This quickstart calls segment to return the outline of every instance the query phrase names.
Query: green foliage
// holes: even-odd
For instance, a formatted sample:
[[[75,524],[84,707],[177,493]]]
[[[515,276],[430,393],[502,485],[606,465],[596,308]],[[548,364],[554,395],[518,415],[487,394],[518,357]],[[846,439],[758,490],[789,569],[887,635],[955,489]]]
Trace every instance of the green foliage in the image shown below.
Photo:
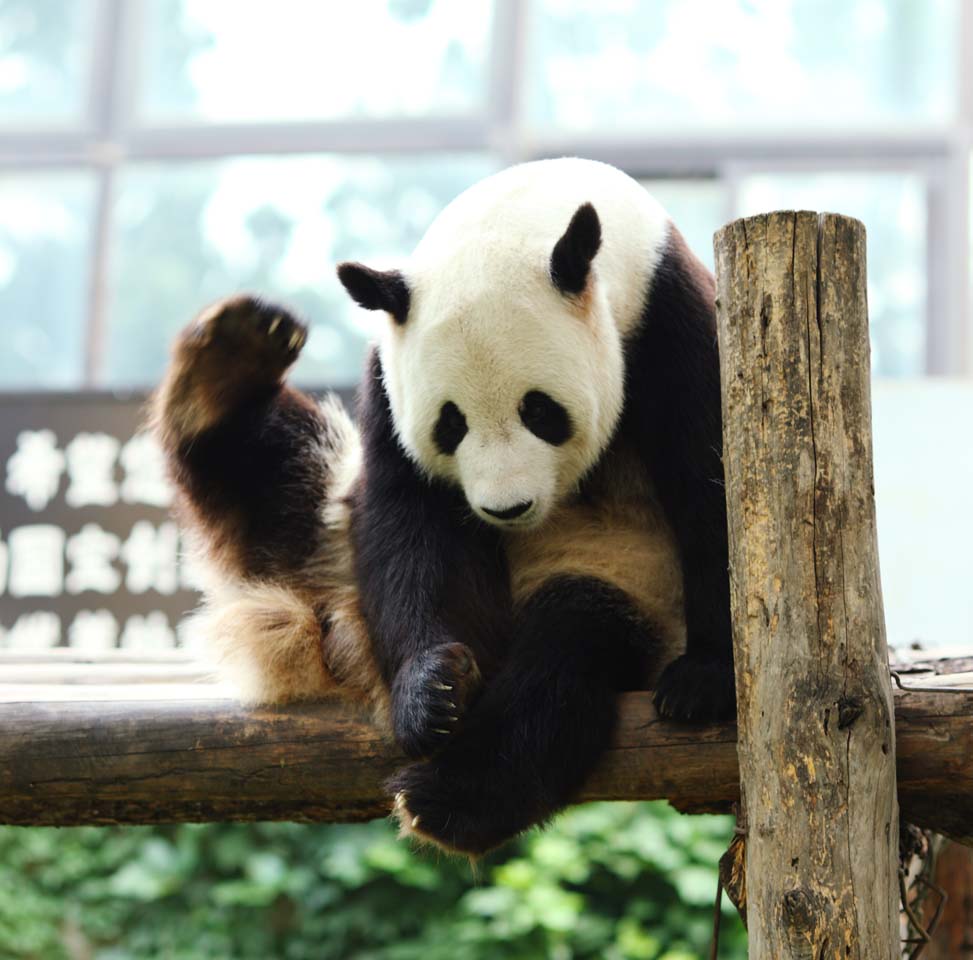
[[[519,960],[585,958],[612,960],[689,960],[708,956],[716,864],[730,837],[731,822],[725,817],[682,817],[661,804],[605,804],[580,805],[561,816],[552,829],[532,833],[472,868],[463,861],[410,851],[384,820],[362,825],[216,824],[153,828],[0,828],[0,957],[14,960],[416,960]],[[745,935],[726,904],[720,957],[746,957]]]

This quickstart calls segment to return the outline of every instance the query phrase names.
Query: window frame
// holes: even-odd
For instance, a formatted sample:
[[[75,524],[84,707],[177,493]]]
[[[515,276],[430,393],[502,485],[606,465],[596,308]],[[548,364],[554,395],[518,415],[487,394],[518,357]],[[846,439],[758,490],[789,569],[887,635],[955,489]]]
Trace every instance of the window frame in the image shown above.
[[[704,178],[723,183],[727,198],[726,220],[735,216],[740,179],[750,172],[873,170],[909,171],[923,177],[927,187],[926,375],[973,376],[973,265],[971,258],[971,177],[973,173],[973,4],[960,0],[957,59],[958,107],[955,121],[945,126],[809,133],[668,134],[664,131],[621,136],[555,135],[531,129],[524,119],[524,61],[529,45],[529,0],[494,0],[485,109],[481,114],[424,118],[231,124],[181,124],[147,127],[137,124],[134,101],[138,79],[138,37],[144,11],[143,0],[94,0],[91,71],[86,113],[79,126],[9,129],[0,140],[0,170],[8,172],[68,168],[89,171],[96,180],[82,387],[99,389],[107,336],[112,213],[118,173],[128,164],[277,154],[483,152],[503,165],[547,156],[582,155],[614,163],[638,178]]]

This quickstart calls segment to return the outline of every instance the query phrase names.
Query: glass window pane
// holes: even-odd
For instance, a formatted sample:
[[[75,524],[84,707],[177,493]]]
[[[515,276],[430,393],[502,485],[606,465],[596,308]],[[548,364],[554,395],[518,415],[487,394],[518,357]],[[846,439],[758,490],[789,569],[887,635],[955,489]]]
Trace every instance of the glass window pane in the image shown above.
[[[182,120],[255,121],[437,115],[471,112],[484,104],[492,6],[488,0],[361,0],[340,4],[285,0],[270,3],[241,3],[236,0],[148,0],[143,26],[144,64],[140,99],[142,118],[147,122]]]
[[[973,484],[973,447],[967,442],[956,443],[958,430],[973,418],[973,383],[930,378],[913,381],[872,381],[872,424],[874,444],[874,472],[883,601],[889,643],[904,651],[915,641],[942,656],[970,656],[973,652],[973,592],[969,588],[969,545],[973,536],[973,505],[968,492]]]
[[[23,126],[75,123],[80,121],[86,100],[94,6],[93,0],[0,0],[0,125]]]
[[[843,213],[861,219],[867,228],[868,294],[873,368],[877,374],[892,376],[915,376],[925,371],[926,241],[926,185],[923,177],[915,174],[860,172],[755,175],[743,178],[739,196],[739,216],[781,209],[805,209]]]
[[[312,323],[311,335],[295,373],[300,383],[319,386],[350,385],[359,379],[365,342],[374,337],[383,318],[355,307],[337,282],[333,265],[345,258],[388,264],[409,253],[439,209],[467,186],[491,172],[491,162],[483,156],[433,156],[388,158],[319,156],[292,158],[242,158],[220,162],[136,167],[121,174],[116,211],[106,376],[111,386],[147,386],[159,380],[173,334],[208,302],[243,289],[280,299],[301,311]]]
[[[0,349],[0,390],[77,387],[82,382],[86,313],[90,284],[90,264],[96,185],[93,177],[80,173],[17,174],[0,179],[0,330],[3,345]]]
[[[710,270],[714,270],[713,233],[728,220],[728,200],[725,186],[717,180],[665,179],[653,179],[640,181],[665,208],[693,251],[707,266]]]
[[[533,0],[528,63],[528,116],[537,125],[578,130],[624,127],[643,130],[700,128],[739,131],[739,127],[833,127],[948,120],[955,112],[959,0],[609,0]]]

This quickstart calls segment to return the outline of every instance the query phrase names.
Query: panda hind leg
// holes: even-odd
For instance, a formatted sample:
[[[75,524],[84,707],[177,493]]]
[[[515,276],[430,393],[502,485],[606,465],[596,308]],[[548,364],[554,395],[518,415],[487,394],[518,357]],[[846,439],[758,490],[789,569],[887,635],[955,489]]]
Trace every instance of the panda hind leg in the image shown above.
[[[574,799],[609,744],[615,726],[617,693],[631,685],[632,675],[643,663],[645,646],[654,640],[624,594],[612,586],[590,578],[560,577],[548,582],[528,602],[518,621],[513,651],[470,711],[460,729],[433,758],[405,767],[388,784],[403,831],[452,852],[479,856],[551,816]]]

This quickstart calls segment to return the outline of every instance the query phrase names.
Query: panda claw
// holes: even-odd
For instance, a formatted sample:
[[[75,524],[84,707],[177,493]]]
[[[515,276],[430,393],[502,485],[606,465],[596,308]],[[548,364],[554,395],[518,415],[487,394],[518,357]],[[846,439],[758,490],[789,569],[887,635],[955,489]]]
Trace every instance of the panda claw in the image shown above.
[[[406,800],[406,796],[404,791],[400,791],[395,794],[393,808],[397,811],[405,807]]]
[[[476,693],[481,678],[472,651],[460,642],[452,641],[428,648],[412,659],[396,684],[396,693],[392,705],[392,727],[397,742],[409,758],[415,760],[426,758],[439,751],[445,739],[453,734]]]
[[[280,324],[282,320],[282,316],[276,315],[270,324],[268,331],[268,335],[273,335],[273,334]]]
[[[420,816],[416,815],[411,822],[411,829],[415,829],[419,826],[420,822]]]

